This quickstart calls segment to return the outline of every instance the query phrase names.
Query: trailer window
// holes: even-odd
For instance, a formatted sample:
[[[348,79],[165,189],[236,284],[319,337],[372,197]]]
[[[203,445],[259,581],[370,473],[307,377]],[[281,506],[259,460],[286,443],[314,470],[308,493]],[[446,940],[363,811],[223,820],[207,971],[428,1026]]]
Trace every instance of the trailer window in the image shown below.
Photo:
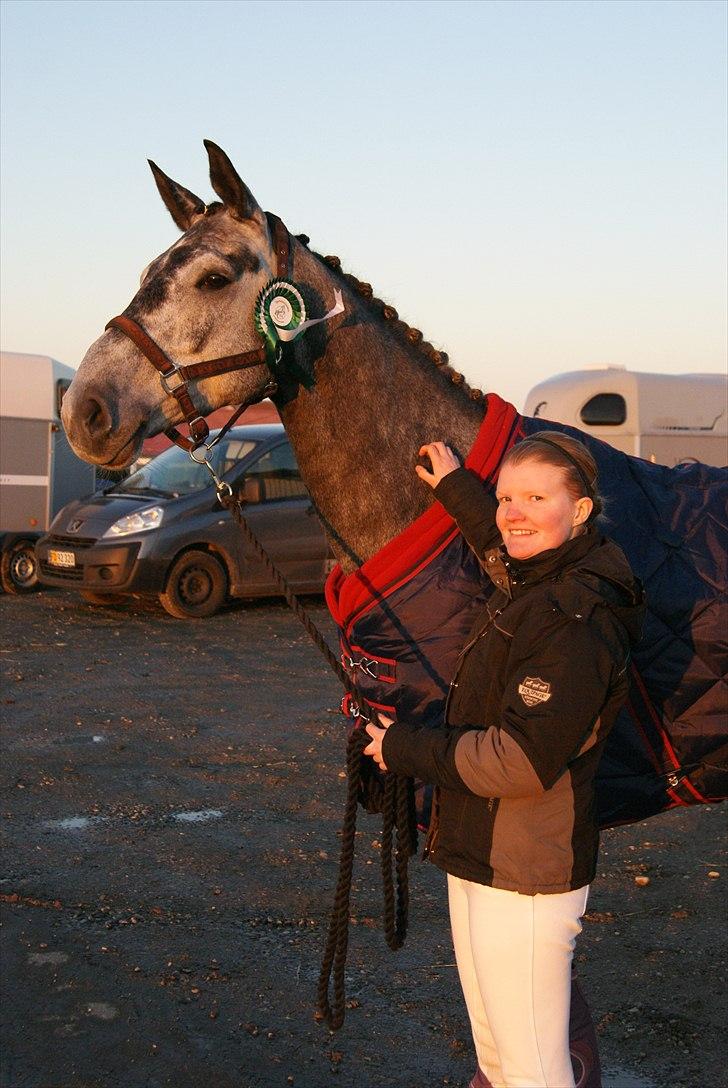
[[[580,414],[581,421],[587,425],[596,426],[616,426],[624,423],[627,416],[626,403],[623,396],[613,393],[603,393],[593,396],[582,408]]]

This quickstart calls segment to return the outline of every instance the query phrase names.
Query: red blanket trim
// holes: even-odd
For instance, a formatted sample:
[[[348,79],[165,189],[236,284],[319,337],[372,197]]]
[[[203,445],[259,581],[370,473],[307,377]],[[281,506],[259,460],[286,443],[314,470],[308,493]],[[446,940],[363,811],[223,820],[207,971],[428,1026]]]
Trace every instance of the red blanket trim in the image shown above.
[[[337,563],[327,580],[325,591],[327,604],[334,620],[341,627],[347,626],[366,608],[389,594],[425,567],[453,538],[457,531],[453,520],[436,501],[432,506],[353,573],[346,577]],[[494,475],[503,456],[515,439],[516,426],[520,418],[515,408],[492,392],[487,398],[487,409],[479,432],[465,463],[466,467],[477,473],[481,479],[488,479]]]

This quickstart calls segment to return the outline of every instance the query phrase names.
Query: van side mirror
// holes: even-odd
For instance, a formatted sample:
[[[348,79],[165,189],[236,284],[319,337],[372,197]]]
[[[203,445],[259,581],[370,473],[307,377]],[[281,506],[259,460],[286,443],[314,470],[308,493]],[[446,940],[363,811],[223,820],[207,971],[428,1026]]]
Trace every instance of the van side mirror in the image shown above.
[[[238,490],[238,494],[241,500],[247,503],[256,504],[263,501],[263,488],[262,481],[254,475],[246,478],[242,481],[242,485]]]

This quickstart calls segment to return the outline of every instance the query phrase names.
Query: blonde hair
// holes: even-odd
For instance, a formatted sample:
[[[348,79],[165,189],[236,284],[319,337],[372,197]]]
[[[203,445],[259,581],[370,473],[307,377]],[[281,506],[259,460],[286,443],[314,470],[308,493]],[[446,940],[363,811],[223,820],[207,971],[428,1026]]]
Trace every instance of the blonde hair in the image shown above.
[[[518,442],[510,449],[501,462],[501,469],[507,465],[517,466],[528,461],[535,461],[563,469],[565,486],[574,501],[586,496],[592,500],[593,507],[586,524],[592,523],[603,511],[603,501],[598,492],[598,472],[595,460],[584,444],[578,440],[559,431],[544,431]]]

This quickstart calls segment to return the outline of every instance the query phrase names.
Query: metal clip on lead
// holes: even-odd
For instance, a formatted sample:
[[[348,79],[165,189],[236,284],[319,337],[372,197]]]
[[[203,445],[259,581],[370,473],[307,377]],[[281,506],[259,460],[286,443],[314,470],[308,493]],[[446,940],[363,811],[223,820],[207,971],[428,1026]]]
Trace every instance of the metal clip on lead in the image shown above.
[[[192,449],[188,451],[190,458],[197,464],[206,466],[215,484],[217,497],[218,500],[223,506],[225,501],[223,497],[231,498],[233,493],[231,485],[226,481],[221,480],[215,471],[207,455],[214,442],[213,443]],[[203,453],[201,457],[195,456],[199,452]]]

